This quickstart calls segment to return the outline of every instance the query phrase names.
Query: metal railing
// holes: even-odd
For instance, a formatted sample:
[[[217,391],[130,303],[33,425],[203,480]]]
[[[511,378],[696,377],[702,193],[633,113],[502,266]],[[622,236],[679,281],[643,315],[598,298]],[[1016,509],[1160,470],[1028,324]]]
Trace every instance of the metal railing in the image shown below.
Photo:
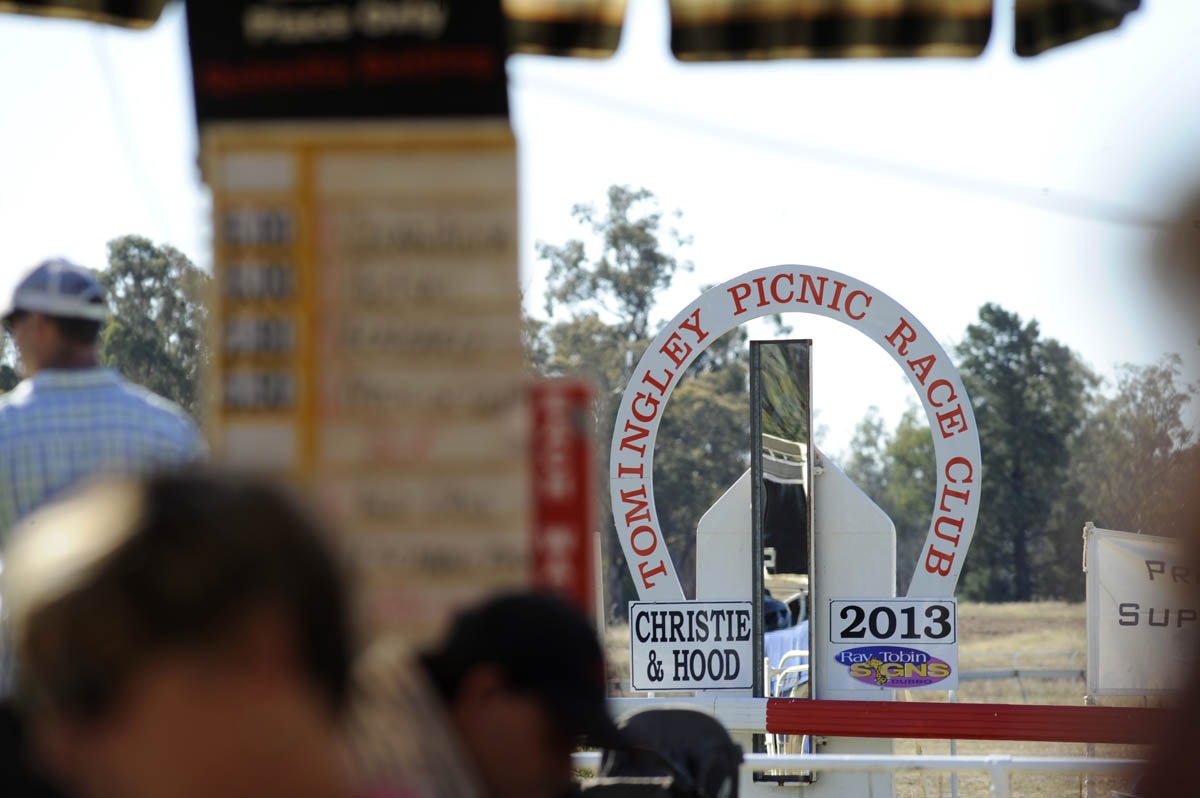
[[[959,680],[969,680],[1003,678],[1023,678],[1070,679],[1086,677],[1086,671],[1081,662],[1085,657],[1084,651],[1076,650],[1042,650],[1038,651],[1011,651],[1011,667],[1003,668],[987,668],[964,670],[960,661]],[[1022,667],[1022,658],[1029,659],[1066,661],[1066,667],[1049,668],[1041,666],[1035,667]],[[992,658],[999,656],[1000,652],[988,655],[976,654],[969,659]]]
[[[1084,659],[1084,652],[1077,650],[1046,650],[1042,651],[1012,651],[1011,668],[999,668],[962,670],[960,661],[959,682],[970,681],[1005,679],[1015,679],[1023,702],[1028,702],[1028,697],[1025,684],[1025,679],[1068,680],[1077,680],[1086,682],[1086,669],[1078,663]],[[1066,659],[1066,667],[1051,668],[1045,667],[1022,667],[1022,657],[1043,660],[1052,659],[1060,661]]]
[[[942,756],[819,754],[746,754],[741,766],[742,770],[784,770],[801,772],[839,771],[862,772],[893,772],[903,770],[958,772],[968,770],[982,770],[991,773],[991,795],[995,798],[1009,798],[1011,794],[1011,776],[1017,772],[1072,772],[1096,774],[1122,774],[1144,765],[1144,761],[1132,759],[1109,759],[1074,757],[1023,757],[1007,755],[969,756]],[[598,769],[601,758],[601,752],[579,752],[573,755],[573,765],[578,768]]]

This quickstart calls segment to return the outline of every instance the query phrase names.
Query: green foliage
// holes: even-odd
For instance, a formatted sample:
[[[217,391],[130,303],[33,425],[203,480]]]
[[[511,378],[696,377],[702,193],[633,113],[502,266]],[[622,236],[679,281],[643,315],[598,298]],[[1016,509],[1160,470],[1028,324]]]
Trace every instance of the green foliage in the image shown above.
[[[109,269],[100,276],[109,294],[114,316],[103,333],[101,352],[102,361],[119,370],[129,379],[175,402],[194,415],[200,410],[200,374],[206,363],[205,329],[207,318],[206,295],[211,278],[192,264],[185,255],[168,245],[156,245],[144,237],[129,235],[108,242]]]
[[[555,306],[566,306],[572,309],[589,307],[607,312],[612,330],[626,343],[631,344],[652,338],[650,317],[657,292],[668,287],[679,270],[692,271],[690,262],[677,260],[676,256],[662,247],[661,239],[666,237],[675,249],[690,244],[691,239],[672,229],[662,230],[662,214],[651,191],[615,185],[609,188],[606,209],[600,214],[592,204],[577,204],[571,212],[576,221],[589,229],[602,245],[598,256],[589,263],[586,244],[576,238],[559,247],[537,242],[538,257],[551,265],[547,277],[546,314],[553,317]]]
[[[1192,444],[1193,432],[1183,421],[1185,410],[1197,393],[1197,385],[1180,385],[1182,366],[1179,356],[1171,354],[1152,366],[1125,365],[1119,370],[1115,396],[1101,401],[1073,448],[1071,479],[1086,507],[1093,508],[1090,519],[1100,527],[1177,537],[1191,531],[1186,525],[1197,484],[1196,462],[1199,449]]]
[[[1084,523],[1162,535],[1187,533],[1189,519],[1200,519],[1200,449],[1185,418],[1198,386],[1180,386],[1180,359],[1171,356],[1154,366],[1122,368],[1113,396],[1099,394],[1100,381],[1068,347],[1042,335],[1036,320],[1026,321],[994,304],[984,304],[956,350],[957,363],[974,408],[983,454],[981,512],[959,587],[962,598],[995,602],[1082,598],[1084,582],[1079,568],[1080,534]],[[675,254],[689,239],[662,227],[663,216],[649,191],[613,186],[603,210],[580,204],[571,213],[593,238],[555,246],[539,242],[538,255],[549,263],[545,320],[525,317],[525,345],[529,367],[539,374],[585,376],[595,383],[598,449],[606,453],[619,397],[658,324],[652,317],[656,294],[690,265]],[[748,466],[747,334],[739,328],[714,341],[679,382],[659,426],[655,460],[655,498],[664,537],[686,591],[693,591],[695,528],[700,516]],[[897,586],[905,592],[929,527],[937,487],[932,433],[918,407],[910,407],[890,433],[875,410],[860,423],[844,461],[847,474],[891,517],[897,528]],[[601,501],[605,534],[606,591],[617,616],[633,594],[606,501]]]
[[[786,343],[759,347],[761,392],[762,433],[791,441],[810,442],[810,399],[811,377],[809,372],[811,348],[808,344]]]
[[[894,521],[897,537],[897,589],[901,595],[905,593],[927,533],[936,491],[936,475],[932,468],[935,462],[932,434],[924,418],[916,407],[910,407],[902,416],[893,435],[888,436],[875,408],[860,422],[853,438],[845,472]]]
[[[20,377],[14,366],[16,359],[15,349],[8,335],[0,330],[0,394],[5,393],[15,387],[20,381]]]
[[[526,360],[537,374],[583,376],[596,386],[596,421],[598,449],[606,454],[619,400],[631,373],[660,324],[652,317],[658,292],[670,286],[675,277],[692,266],[676,254],[690,240],[674,230],[662,229],[663,216],[651,191],[613,185],[603,209],[577,204],[571,214],[590,235],[590,241],[572,240],[558,246],[538,242],[538,255],[549,264],[546,295],[547,320],[525,317]],[[738,329],[713,342],[679,381],[660,422],[655,457],[655,498],[663,533],[685,591],[693,591],[695,527],[701,515],[748,466],[748,409],[745,333]],[[601,500],[607,597],[613,615],[623,615],[626,602],[636,596],[628,578],[607,500]],[[607,498],[607,457],[603,458],[599,496]]]
[[[745,359],[717,369],[690,369],[680,382],[665,410],[659,429],[655,460],[655,494],[660,523],[685,591],[694,596],[696,527],[702,515],[749,467],[748,430],[750,413]],[[724,337],[731,343],[740,339],[735,331]],[[714,346],[730,345],[719,340]]]
[[[1018,316],[990,303],[979,308],[979,322],[968,326],[964,340],[957,348],[960,370],[974,407],[981,440],[985,483],[971,556],[965,562],[960,593],[963,597],[1005,601],[1027,601],[1034,597],[1035,569],[1040,559],[1053,552],[1050,541],[1066,531],[1049,529],[1052,508],[1066,479],[1069,462],[1068,443],[1085,421],[1088,391],[1098,381],[1072,351],[1056,340],[1043,338],[1036,320],[1023,323]]]
[[[1181,360],[1170,355],[1154,366],[1124,366],[1119,372],[1115,393],[1107,397],[1097,391],[1100,381],[1062,343],[1042,337],[1035,321],[1026,322],[993,304],[986,304],[957,349],[958,365],[972,401],[981,438],[983,473],[981,512],[959,587],[960,597],[975,600],[1083,599],[1084,580],[1080,570],[1081,530],[1089,519],[1102,527],[1169,536],[1188,535],[1200,514],[1196,485],[1200,483],[1200,449],[1185,418],[1198,387],[1181,385]],[[903,593],[928,528],[935,490],[934,457],[930,430],[915,408],[910,409],[890,435],[875,411],[861,421],[845,459],[847,473],[895,521],[898,538],[898,588]]]

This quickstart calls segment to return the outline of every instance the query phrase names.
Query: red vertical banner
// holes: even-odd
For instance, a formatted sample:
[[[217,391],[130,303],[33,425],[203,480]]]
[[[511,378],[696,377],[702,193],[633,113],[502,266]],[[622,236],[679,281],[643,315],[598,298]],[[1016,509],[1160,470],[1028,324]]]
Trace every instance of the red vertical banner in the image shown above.
[[[566,379],[536,381],[531,388],[531,406],[532,564],[532,586],[564,596],[591,617],[594,613],[593,535],[595,530],[596,482],[594,443],[593,388],[588,382]]]

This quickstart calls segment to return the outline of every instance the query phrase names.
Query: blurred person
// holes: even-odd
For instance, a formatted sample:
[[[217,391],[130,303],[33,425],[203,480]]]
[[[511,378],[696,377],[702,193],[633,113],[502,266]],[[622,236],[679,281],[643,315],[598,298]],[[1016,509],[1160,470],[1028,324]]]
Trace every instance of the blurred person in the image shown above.
[[[202,460],[205,448],[195,424],[180,408],[165,399],[127,381],[99,363],[98,348],[101,331],[108,314],[104,288],[91,271],[59,258],[39,263],[20,280],[0,314],[5,330],[13,339],[26,380],[0,398],[0,546],[16,521],[86,476],[104,473],[139,473],[160,467]]]
[[[0,794],[8,798],[66,798],[67,794],[38,770],[28,737],[27,726],[18,709],[10,700],[2,699],[0,703]]]
[[[1159,230],[1150,253],[1151,281],[1157,301],[1180,314],[1189,324],[1189,334],[1196,337],[1187,343],[1200,346],[1200,187],[1193,186],[1189,192],[1176,201],[1177,210],[1168,224]],[[1196,741],[1200,731],[1200,669],[1192,669],[1180,695],[1170,698],[1168,719],[1154,741],[1148,763],[1135,786],[1134,793],[1142,798],[1200,798],[1200,767],[1196,755]],[[1185,520],[1183,527],[1191,532],[1184,540],[1192,575],[1188,582],[1194,592],[1200,589],[1200,533],[1200,443],[1193,442],[1177,459],[1178,467],[1190,471],[1190,483],[1198,489],[1178,499],[1178,512]],[[1193,633],[1193,664],[1200,664],[1200,636]]]
[[[384,640],[366,654],[360,676],[362,685],[378,685],[375,694],[384,700],[364,704],[351,735],[360,773],[365,775],[369,795],[388,796],[401,794],[388,788],[390,768],[400,771],[430,797],[545,798],[566,794],[572,784],[571,754],[580,742],[610,748],[622,747],[622,738],[607,711],[605,669],[601,645],[589,621],[571,605],[552,596],[535,593],[513,593],[496,597],[458,615],[446,637],[436,646],[413,658],[403,645]]]
[[[21,668],[16,694],[46,768],[84,798],[341,798],[354,795],[340,726],[350,695],[352,645],[346,584],[323,530],[281,490],[252,480],[194,474],[102,479],[30,515],[16,528],[7,548],[2,589]]]

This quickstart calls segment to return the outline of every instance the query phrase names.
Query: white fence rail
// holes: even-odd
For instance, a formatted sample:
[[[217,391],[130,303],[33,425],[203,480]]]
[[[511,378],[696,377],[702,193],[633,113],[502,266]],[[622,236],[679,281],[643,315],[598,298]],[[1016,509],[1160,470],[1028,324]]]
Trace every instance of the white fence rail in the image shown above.
[[[1086,652],[1079,649],[1062,650],[1064,649],[1048,650],[1014,650],[1007,652],[980,652],[970,655],[965,655],[961,659],[995,659],[1000,656],[1011,657],[1011,669],[1016,670],[1028,669],[1021,666],[1031,660],[1043,662],[1052,661],[1059,663],[1065,662],[1065,669],[1069,670],[1082,669],[1086,658]]]
[[[957,772],[971,770],[989,771],[991,778],[991,794],[996,798],[1008,798],[1011,794],[1010,776],[1017,772],[1075,772],[1095,775],[1127,773],[1145,764],[1141,760],[1070,757],[1023,757],[1007,755],[967,756],[917,756],[901,755],[883,756],[816,754],[782,754],[776,755],[746,754],[741,769],[808,772],[834,771],[873,772],[892,772],[903,770]],[[601,759],[601,752],[579,752],[573,755],[573,763],[577,768],[598,769]]]
[[[959,677],[960,682],[969,681],[1004,679],[1015,679],[1023,702],[1028,702],[1025,680],[1030,679],[1065,680],[1075,680],[1086,682],[1085,653],[1079,650],[1043,650],[1041,651],[1011,651],[1011,668],[972,669],[967,671],[960,666]],[[1022,658],[1026,660],[1066,662],[1066,667],[1022,667]]]

